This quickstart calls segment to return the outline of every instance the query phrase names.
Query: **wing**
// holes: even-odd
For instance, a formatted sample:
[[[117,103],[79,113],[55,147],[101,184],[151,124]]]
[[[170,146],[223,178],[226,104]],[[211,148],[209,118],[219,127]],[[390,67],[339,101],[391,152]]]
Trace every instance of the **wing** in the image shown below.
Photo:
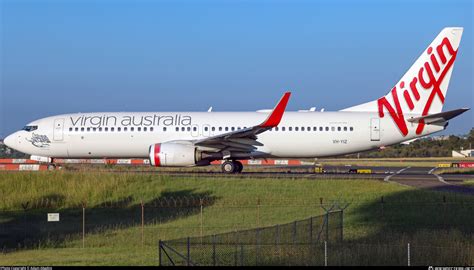
[[[222,151],[228,151],[249,152],[253,151],[258,147],[255,147],[264,145],[258,142],[258,134],[262,133],[276,126],[280,123],[291,94],[290,92],[286,92],[264,122],[256,126],[246,128],[210,137],[194,141],[194,145],[195,145],[207,150],[212,150],[217,152]]]

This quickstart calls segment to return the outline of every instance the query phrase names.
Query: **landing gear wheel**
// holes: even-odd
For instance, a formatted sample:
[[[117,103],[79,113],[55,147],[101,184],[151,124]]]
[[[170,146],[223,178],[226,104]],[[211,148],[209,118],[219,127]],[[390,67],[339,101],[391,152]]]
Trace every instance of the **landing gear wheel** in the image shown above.
[[[228,161],[228,160],[223,163],[222,162],[221,168],[223,173],[229,174],[237,172],[236,171],[236,167],[239,165],[236,165],[236,163],[232,161]]]
[[[47,169],[50,171],[56,170],[56,165],[54,164],[48,164]]]
[[[234,161],[236,165],[236,171],[234,172],[238,173],[241,173],[243,169],[243,164],[239,161]]]

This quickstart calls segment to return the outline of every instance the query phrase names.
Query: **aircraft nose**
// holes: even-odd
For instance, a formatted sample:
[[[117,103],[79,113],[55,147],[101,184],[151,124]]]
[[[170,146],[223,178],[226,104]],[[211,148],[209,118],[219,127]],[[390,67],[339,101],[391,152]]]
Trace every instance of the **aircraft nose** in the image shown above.
[[[14,134],[12,134],[8,136],[3,140],[5,141],[3,141],[6,146],[10,148],[15,148],[15,140],[16,142]]]

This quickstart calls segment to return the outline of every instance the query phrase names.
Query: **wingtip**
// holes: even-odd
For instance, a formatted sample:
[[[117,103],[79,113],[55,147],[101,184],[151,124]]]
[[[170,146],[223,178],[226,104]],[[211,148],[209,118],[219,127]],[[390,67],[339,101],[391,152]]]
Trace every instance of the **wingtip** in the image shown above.
[[[273,127],[277,126],[280,122],[286,108],[288,102],[291,95],[291,91],[286,91],[280,100],[266,120],[259,126],[262,127]]]

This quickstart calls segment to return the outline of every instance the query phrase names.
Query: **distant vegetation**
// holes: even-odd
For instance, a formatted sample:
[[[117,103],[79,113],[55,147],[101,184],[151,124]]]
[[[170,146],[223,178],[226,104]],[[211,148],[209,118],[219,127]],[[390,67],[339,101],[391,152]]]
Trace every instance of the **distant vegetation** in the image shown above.
[[[5,145],[2,143],[0,143],[0,158],[27,158],[30,156],[25,154],[14,150],[9,148]]]
[[[410,157],[452,157],[452,150],[470,149],[474,143],[474,129],[471,129],[470,134],[463,136],[458,136],[452,135],[448,138],[444,140],[438,140],[430,137],[426,138],[422,138],[412,142],[408,145],[404,144],[397,144],[392,146],[388,146],[382,150],[374,150],[358,154],[360,158],[387,158]],[[352,158],[357,157],[357,154],[354,154],[346,156]]]

